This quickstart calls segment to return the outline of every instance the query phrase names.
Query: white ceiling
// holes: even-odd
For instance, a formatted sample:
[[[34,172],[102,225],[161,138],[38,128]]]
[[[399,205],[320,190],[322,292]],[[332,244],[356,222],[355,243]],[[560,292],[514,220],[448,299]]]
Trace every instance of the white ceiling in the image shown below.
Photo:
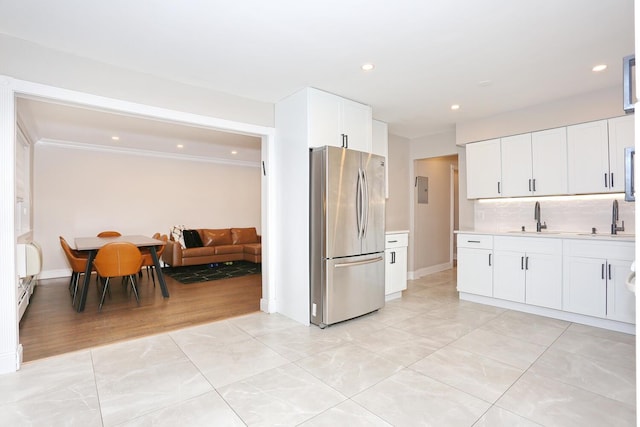
[[[123,0],[97,1],[75,0],[0,0],[0,32],[58,50],[178,81],[273,104],[305,86],[312,86],[372,105],[375,118],[388,122],[392,134],[414,138],[454,128],[456,122],[468,121],[622,84],[622,58],[634,52],[633,0],[329,0],[189,0],[185,1]],[[601,62],[609,65],[606,71],[596,74],[590,69]],[[367,61],[376,64],[375,70],[365,73],[359,67]],[[453,103],[462,105],[459,111],[449,110]]]

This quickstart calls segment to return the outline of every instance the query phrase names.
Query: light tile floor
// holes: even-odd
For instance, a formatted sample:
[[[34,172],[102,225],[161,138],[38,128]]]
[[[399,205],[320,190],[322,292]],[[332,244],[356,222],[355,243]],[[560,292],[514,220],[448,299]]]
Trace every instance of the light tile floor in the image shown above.
[[[0,376],[0,426],[273,426],[505,426],[636,426],[635,336],[457,300],[454,271],[447,271],[411,281],[402,299],[391,301],[381,311],[325,329],[302,326],[280,315],[259,313],[24,364],[21,371]]]

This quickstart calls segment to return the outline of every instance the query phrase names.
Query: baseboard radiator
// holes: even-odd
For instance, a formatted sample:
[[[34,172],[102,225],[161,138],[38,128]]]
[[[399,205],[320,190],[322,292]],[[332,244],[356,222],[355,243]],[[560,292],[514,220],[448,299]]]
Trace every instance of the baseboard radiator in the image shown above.
[[[40,245],[33,241],[28,243],[19,243],[16,247],[16,264],[18,280],[17,283],[17,311],[18,321],[20,321],[29,303],[30,298],[33,293],[34,289],[37,284],[37,277],[42,268],[42,251]]]

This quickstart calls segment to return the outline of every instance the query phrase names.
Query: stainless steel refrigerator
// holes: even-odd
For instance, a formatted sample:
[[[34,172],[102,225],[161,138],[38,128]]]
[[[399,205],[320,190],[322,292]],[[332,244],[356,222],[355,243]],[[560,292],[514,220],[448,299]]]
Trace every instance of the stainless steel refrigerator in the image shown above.
[[[384,289],[385,264],[384,259],[385,170],[384,157],[348,149],[327,146],[311,149],[310,157],[310,322],[322,327],[356,317],[377,310],[385,305]]]

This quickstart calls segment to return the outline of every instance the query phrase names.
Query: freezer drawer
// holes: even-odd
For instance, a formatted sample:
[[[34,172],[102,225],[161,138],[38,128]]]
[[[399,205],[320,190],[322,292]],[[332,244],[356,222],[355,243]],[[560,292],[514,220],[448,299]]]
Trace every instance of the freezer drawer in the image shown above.
[[[322,327],[356,317],[376,310],[384,306],[385,301],[384,294],[384,253],[377,253],[371,255],[324,260],[322,276],[317,279],[321,282],[311,292],[311,322]]]

